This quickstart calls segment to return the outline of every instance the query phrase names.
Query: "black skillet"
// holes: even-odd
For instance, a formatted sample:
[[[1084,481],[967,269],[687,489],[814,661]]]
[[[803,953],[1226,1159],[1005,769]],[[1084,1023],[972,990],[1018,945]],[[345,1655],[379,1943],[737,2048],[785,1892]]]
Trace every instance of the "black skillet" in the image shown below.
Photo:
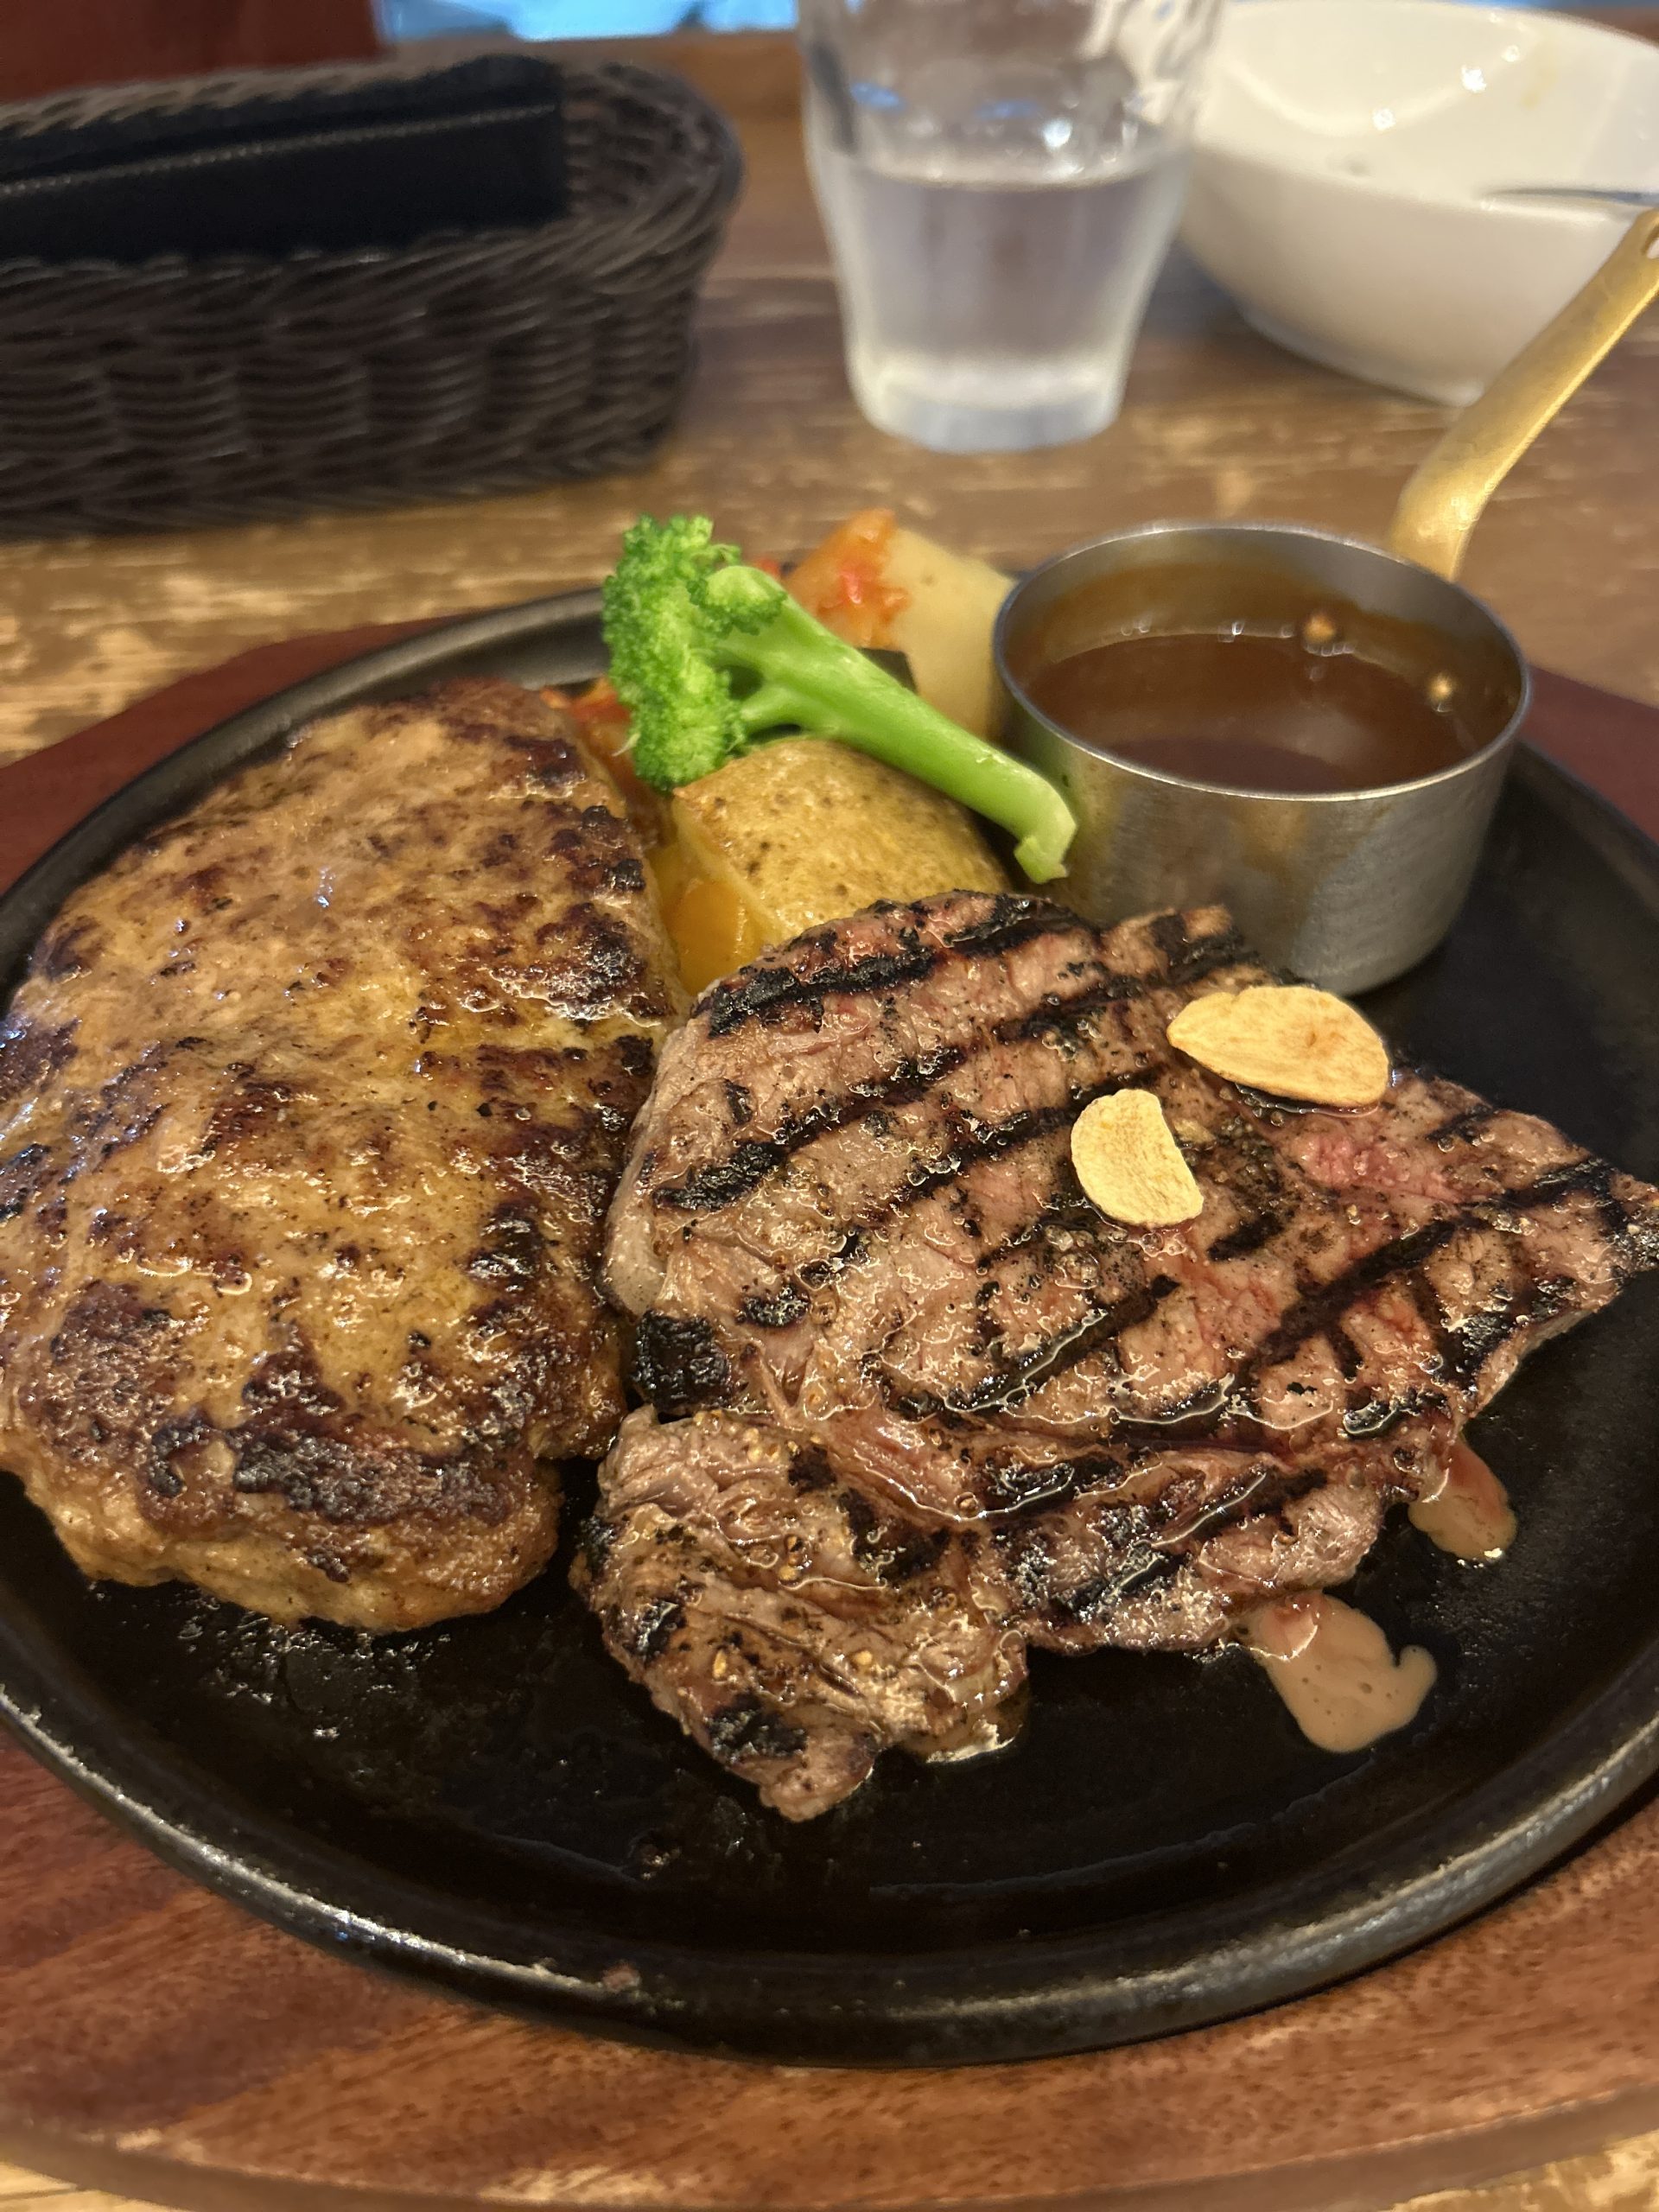
[[[1402,1522],[1387,1533],[1351,1594],[1395,1640],[1427,1645],[1440,1678],[1415,1723],[1361,1755],[1335,1758],[1305,1744],[1249,1657],[1037,1659],[1029,1726],[1014,1750],[974,1764],[925,1768],[896,1758],[846,1807],[791,1828],[690,1748],[606,1658],[558,1564],[493,1616],[378,1641],[321,1628],[289,1631],[185,1592],[86,1585],[15,1484],[0,1482],[0,1708],[31,1748],[168,1858],[269,1918],[321,1943],[578,2026],[782,2060],[944,2064],[1034,2056],[1192,2026],[1297,1994],[1395,1953],[1478,1910],[1560,1853],[1659,1767],[1659,1281],[1649,1280],[1528,1366],[1475,1433],[1519,1510],[1519,1538],[1497,1567],[1465,1567]],[[1641,1175],[1659,1177],[1659,849],[1555,766],[1522,753],[1470,902],[1444,949],[1370,1007],[1403,1049],[1482,1090],[1541,1113]],[[196,740],[98,809],[0,902],[0,969],[9,988],[44,921],[71,890],[133,836],[315,714],[466,670],[568,683],[602,665],[594,593],[460,621],[301,683]]]

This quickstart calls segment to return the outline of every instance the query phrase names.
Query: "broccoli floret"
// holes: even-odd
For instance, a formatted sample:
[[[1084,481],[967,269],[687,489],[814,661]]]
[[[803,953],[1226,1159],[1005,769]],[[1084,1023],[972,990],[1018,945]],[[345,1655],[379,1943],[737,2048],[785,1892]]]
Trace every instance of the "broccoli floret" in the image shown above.
[[[955,724],[818,622],[772,575],[742,563],[738,548],[715,542],[706,517],[676,517],[662,524],[643,517],[626,532],[619,564],[604,586],[604,626],[614,687],[633,717],[632,762],[642,779],[664,791],[708,774],[754,744],[791,729],[836,738],[927,782],[1008,830],[1017,840],[1015,857],[1028,877],[1040,882],[1061,874],[1076,822],[1061,793],[1035,770]]]

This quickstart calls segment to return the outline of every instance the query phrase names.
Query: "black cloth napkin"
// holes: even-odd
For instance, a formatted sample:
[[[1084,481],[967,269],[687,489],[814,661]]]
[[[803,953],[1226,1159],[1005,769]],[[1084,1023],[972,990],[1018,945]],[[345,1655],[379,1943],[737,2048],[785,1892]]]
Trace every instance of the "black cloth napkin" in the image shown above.
[[[488,55],[408,77],[382,76],[297,92],[280,86],[221,101],[209,79],[184,105],[113,112],[79,124],[37,126],[0,111],[0,259],[143,261],[156,255],[396,248],[436,232],[537,226],[565,213],[566,199],[561,73],[554,64],[533,56]]]

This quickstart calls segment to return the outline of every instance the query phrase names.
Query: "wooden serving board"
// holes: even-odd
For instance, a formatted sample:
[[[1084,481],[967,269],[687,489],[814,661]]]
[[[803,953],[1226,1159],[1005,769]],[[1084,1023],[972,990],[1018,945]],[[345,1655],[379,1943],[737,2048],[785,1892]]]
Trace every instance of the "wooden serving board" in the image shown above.
[[[461,2203],[820,2212],[820,2208],[1057,2207],[1065,2199],[1120,2212],[1286,2212],[1340,2206],[1350,2212],[1564,2156],[1659,2123],[1659,1797],[1650,1796],[1553,1873],[1452,1936],[1331,1992],[1237,2023],[1126,2050],[1015,2067],[868,2075],[734,2063],[630,2049],[486,2012],[334,1958],[270,1929],[169,1871],[3,1741],[0,1749],[0,2156],[87,2184],[192,2207],[342,2205],[351,2212]],[[0,772],[0,885],[11,880],[94,803],[194,733],[286,683],[399,633],[381,628],[259,648]],[[1532,741],[1659,832],[1659,711],[1544,675]]]

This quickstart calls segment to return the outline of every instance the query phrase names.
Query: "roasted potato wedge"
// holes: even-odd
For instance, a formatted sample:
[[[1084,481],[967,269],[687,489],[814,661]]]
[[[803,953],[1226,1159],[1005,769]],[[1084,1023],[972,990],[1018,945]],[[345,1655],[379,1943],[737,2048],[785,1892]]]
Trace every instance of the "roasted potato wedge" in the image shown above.
[[[981,560],[950,550],[897,524],[890,511],[871,508],[849,518],[802,560],[788,578],[795,597],[829,627],[856,645],[898,650],[906,655],[917,690],[929,703],[982,737],[994,738],[1000,718],[991,652],[992,627],[1012,580]]]
[[[906,594],[906,602],[892,620],[893,645],[907,657],[917,691],[942,712],[980,736],[995,739],[1001,718],[992,659],[991,638],[996,617],[1011,587],[1011,578],[980,560],[950,551],[906,529],[894,529],[886,571],[890,585]]]
[[[909,900],[950,888],[1007,888],[1007,878],[966,809],[910,777],[832,740],[786,737],[766,744],[674,793],[672,812],[676,839],[692,875],[727,885],[737,893],[765,944],[782,943],[808,926],[848,915],[880,899]]]

